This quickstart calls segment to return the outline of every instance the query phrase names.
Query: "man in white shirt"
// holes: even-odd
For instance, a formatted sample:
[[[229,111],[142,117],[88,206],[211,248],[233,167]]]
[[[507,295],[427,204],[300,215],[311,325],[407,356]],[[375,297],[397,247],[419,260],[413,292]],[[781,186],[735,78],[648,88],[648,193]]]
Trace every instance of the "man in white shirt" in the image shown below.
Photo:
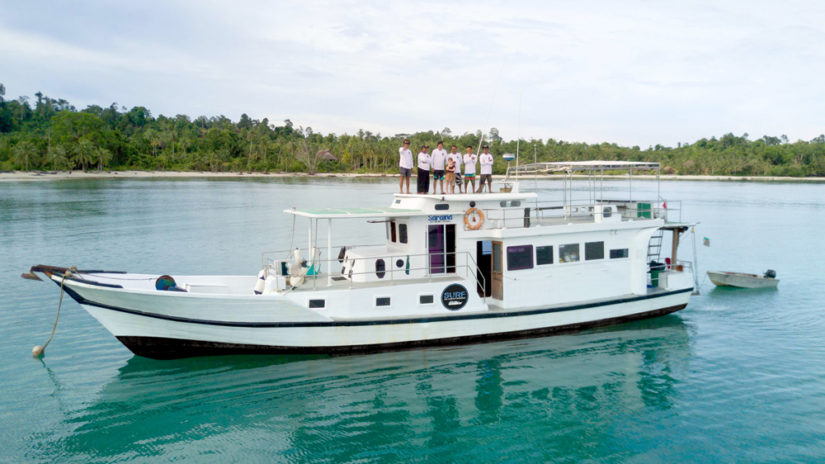
[[[475,175],[477,156],[472,153],[472,146],[468,145],[466,148],[466,153],[463,157],[464,167],[465,165],[464,182],[464,189],[465,193],[475,192]],[[467,186],[469,182],[472,183],[472,190],[468,190]]]
[[[455,186],[457,186],[459,190],[459,194],[463,192],[462,187],[461,167],[462,161],[462,155],[457,152],[457,147],[454,145],[451,146],[451,151],[448,155],[448,160],[452,159],[455,164]]]
[[[488,188],[488,193],[492,193],[492,188],[491,184],[492,180],[492,169],[494,161],[493,155],[489,153],[489,147],[485,144],[483,147],[483,152],[480,157],[481,172],[479,188],[478,192],[480,193],[484,191],[485,180]]]
[[[406,178],[406,193],[410,194],[410,187],[409,187],[412,168],[413,168],[413,161],[412,154],[409,148],[410,144],[410,140],[406,139],[403,142],[403,146],[399,148],[399,173],[400,171],[399,187],[400,193],[404,193],[403,185]]]
[[[417,193],[422,194],[427,194],[429,190],[429,177],[431,165],[431,160],[430,156],[426,151],[430,148],[426,145],[423,145],[418,155],[417,160],[418,161],[417,165],[418,169],[417,174]]]
[[[437,148],[431,153],[431,159],[433,178],[433,194],[436,194],[436,185],[440,184],[441,193],[444,194],[445,165],[447,153],[443,146],[443,141],[437,141]]]

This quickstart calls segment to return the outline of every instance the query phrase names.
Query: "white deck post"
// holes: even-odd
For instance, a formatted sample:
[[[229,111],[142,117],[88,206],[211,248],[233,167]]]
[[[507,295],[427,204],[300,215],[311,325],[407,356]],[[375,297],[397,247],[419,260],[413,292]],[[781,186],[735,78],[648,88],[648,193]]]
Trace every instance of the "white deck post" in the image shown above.
[[[327,281],[327,286],[332,286],[332,251],[331,228],[331,217],[328,221],[327,240],[328,255],[327,274],[328,274]]]

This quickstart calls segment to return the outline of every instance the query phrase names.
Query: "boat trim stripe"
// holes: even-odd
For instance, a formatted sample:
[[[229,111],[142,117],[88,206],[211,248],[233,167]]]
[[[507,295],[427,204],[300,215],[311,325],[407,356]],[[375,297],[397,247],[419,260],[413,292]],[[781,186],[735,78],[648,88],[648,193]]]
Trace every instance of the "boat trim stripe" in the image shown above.
[[[535,315],[549,313],[569,311],[659,298],[693,291],[693,287],[663,293],[624,298],[559,307],[533,310],[461,315],[454,315],[437,317],[410,318],[389,320],[325,321],[299,322],[254,322],[206,320],[160,314],[113,306],[88,300],[70,288],[64,287],[65,291],[78,303],[130,314],[178,322],[207,325],[234,327],[263,328],[365,326],[440,322]]]

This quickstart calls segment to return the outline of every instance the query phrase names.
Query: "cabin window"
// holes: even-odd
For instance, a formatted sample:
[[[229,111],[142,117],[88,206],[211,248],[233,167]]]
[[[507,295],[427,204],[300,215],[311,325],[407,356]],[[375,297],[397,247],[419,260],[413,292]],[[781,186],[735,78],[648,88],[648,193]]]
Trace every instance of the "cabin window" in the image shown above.
[[[508,270],[516,270],[529,269],[533,268],[533,245],[523,245],[521,246],[511,246],[507,247],[507,256]]]
[[[521,204],[520,200],[513,200],[510,202],[510,206],[515,207],[521,206],[519,205]]]
[[[380,258],[376,260],[375,265],[375,271],[376,275],[379,279],[383,279],[386,273],[386,264],[384,260],[385,259],[380,259]]]
[[[589,242],[585,243],[585,260],[593,260],[604,259],[604,242],[600,241],[598,242]]]
[[[507,202],[505,199],[504,201],[500,201],[500,207],[505,207],[507,206]]]
[[[398,224],[398,234],[399,242],[402,243],[408,243],[407,224]]]
[[[390,231],[390,238],[391,242],[395,243],[397,240],[396,225],[395,221],[390,221],[389,225]]]
[[[449,204],[443,203],[445,204],[436,204],[434,207],[435,210],[439,210],[440,211],[449,209]]]
[[[629,255],[628,250],[629,249],[626,248],[622,249],[611,249],[610,252],[610,259],[612,259],[627,258]]]
[[[390,306],[391,304],[391,298],[389,297],[377,297],[376,300],[376,306],[379,307],[386,306]]]
[[[308,303],[308,307],[317,309],[320,308],[325,308],[325,300],[323,299],[310,299]]]
[[[538,265],[553,264],[553,246],[540,246],[536,248],[536,264]]]
[[[419,303],[422,304],[433,304],[434,300],[434,299],[433,295],[420,295],[419,298]]]
[[[579,261],[579,243],[573,244],[567,244],[559,245],[560,262],[563,263],[575,262]]]

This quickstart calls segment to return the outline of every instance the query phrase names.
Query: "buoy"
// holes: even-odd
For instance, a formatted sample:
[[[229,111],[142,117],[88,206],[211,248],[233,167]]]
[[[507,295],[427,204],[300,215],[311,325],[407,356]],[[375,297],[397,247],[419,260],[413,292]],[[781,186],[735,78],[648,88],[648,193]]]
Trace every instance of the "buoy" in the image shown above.
[[[42,356],[43,356],[45,349],[42,345],[37,345],[32,348],[32,355],[34,358],[38,358]]]
[[[266,274],[266,269],[259,271],[258,278],[254,287],[254,293],[259,295],[260,294],[264,291],[265,286]]]

